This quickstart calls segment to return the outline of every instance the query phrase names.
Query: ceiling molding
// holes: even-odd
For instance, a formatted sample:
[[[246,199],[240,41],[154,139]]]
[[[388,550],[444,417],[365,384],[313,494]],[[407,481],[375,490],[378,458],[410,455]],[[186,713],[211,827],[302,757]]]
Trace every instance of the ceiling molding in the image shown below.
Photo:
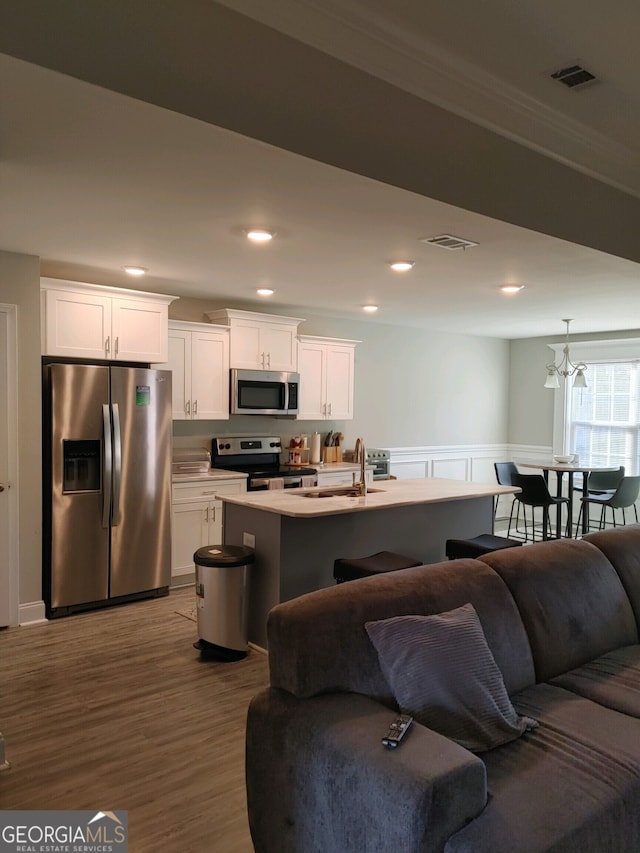
[[[400,19],[377,15],[357,0],[273,0],[266,7],[262,0],[218,0],[225,6],[259,21],[401,89],[627,193],[640,197],[640,169],[636,152],[523,92],[419,33],[412,32],[401,25]]]

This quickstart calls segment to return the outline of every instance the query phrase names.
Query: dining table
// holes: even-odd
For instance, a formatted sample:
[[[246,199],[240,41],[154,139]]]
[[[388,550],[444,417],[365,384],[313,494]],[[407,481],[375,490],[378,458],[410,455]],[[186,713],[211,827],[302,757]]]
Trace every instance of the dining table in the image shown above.
[[[568,474],[568,506],[567,504],[569,523],[568,528],[570,532],[573,528],[573,505],[574,477],[576,473],[582,474],[582,497],[586,498],[588,494],[588,478],[591,472],[609,472],[618,470],[620,466],[604,466],[597,464],[586,464],[582,462],[560,463],[554,459],[549,460],[514,460],[518,467],[537,469],[542,471],[545,481],[548,485],[550,471],[556,472],[557,484],[556,496],[563,497],[563,484],[564,474]],[[589,515],[586,510],[582,515],[582,534],[584,535],[588,532],[589,524]],[[556,534],[560,539],[561,523],[561,512],[562,504],[557,505]]]

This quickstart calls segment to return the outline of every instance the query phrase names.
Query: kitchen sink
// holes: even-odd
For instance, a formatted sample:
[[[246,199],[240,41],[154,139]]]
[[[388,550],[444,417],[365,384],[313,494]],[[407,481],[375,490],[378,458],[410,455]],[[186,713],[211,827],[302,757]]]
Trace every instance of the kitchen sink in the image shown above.
[[[338,496],[339,497],[361,497],[358,489],[351,486],[336,487],[316,490],[317,491],[309,491],[301,493],[297,493],[299,497],[316,498],[322,498]],[[367,494],[382,492],[386,490],[367,487]]]

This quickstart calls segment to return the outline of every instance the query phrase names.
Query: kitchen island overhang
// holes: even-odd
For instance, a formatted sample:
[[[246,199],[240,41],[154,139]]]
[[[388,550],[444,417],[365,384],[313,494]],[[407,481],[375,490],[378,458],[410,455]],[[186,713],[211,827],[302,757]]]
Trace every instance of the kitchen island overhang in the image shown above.
[[[445,559],[445,543],[448,538],[469,538],[493,530],[493,500],[496,495],[517,493],[518,488],[437,478],[375,482],[374,488],[379,490],[362,497],[335,496],[323,498],[306,497],[313,489],[272,490],[235,495],[221,495],[224,505],[224,544],[245,545],[245,533],[255,537],[256,560],[250,571],[249,588],[249,641],[261,647],[267,648],[266,624],[268,612],[276,604],[315,590],[334,585],[333,564],[337,557],[360,557],[383,550],[395,551],[431,564]]]

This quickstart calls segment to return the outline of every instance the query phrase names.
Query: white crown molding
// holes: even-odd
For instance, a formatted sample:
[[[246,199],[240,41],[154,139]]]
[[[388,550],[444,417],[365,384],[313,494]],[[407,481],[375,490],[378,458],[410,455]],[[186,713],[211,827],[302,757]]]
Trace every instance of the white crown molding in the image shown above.
[[[397,18],[377,15],[360,0],[273,0],[268,5],[259,0],[218,0],[224,5],[263,23],[453,113],[621,190],[640,196],[640,172],[636,152],[532,97],[419,34],[407,30]]]

